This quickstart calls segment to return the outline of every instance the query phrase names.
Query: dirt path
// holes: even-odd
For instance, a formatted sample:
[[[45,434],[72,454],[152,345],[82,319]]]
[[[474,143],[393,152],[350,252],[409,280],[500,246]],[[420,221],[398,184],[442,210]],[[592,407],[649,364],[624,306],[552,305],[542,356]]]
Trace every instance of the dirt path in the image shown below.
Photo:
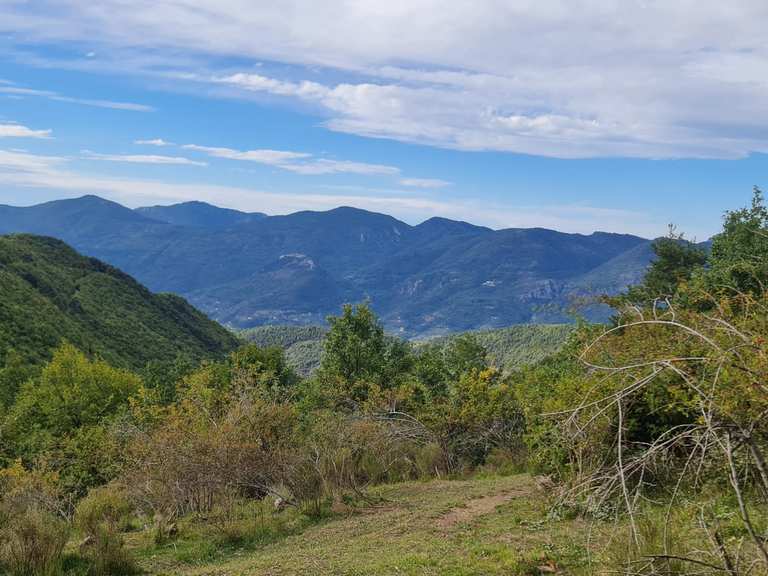
[[[508,491],[470,500],[463,506],[454,508],[442,516],[437,521],[437,527],[444,530],[448,530],[456,525],[493,512],[501,505],[515,498],[523,496],[530,496],[531,492],[523,490]]]

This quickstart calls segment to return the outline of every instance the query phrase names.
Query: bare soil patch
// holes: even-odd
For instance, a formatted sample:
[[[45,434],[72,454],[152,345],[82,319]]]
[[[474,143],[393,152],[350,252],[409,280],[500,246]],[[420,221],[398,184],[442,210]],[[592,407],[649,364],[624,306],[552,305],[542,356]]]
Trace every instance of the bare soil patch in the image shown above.
[[[533,492],[525,490],[515,490],[511,491],[506,491],[470,500],[463,506],[454,508],[442,516],[437,521],[437,527],[444,530],[450,529],[458,524],[467,522],[484,515],[494,512],[496,508],[515,498],[526,496],[530,496]]]

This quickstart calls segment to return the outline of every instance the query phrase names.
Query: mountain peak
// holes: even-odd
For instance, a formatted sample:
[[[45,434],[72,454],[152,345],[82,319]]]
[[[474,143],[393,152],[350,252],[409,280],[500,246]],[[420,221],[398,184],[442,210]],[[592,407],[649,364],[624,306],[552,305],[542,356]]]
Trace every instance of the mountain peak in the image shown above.
[[[492,232],[492,229],[482,226],[475,225],[464,221],[435,216],[424,221],[415,227],[418,230],[423,230],[430,229],[434,230],[453,231],[472,232],[470,231],[481,232]]]
[[[135,211],[145,217],[173,225],[207,229],[209,230],[224,229],[248,223],[265,218],[267,214],[259,213],[249,213],[227,208],[223,208],[201,201],[189,201],[165,206],[159,205],[137,208]]]
[[[352,206],[343,205],[320,213],[335,215],[337,215],[367,217],[381,217],[394,219],[392,216]]]
[[[50,201],[37,206],[51,206],[55,205],[64,206],[109,206],[118,208],[124,210],[130,210],[115,202],[93,194],[87,194],[82,196]]]
[[[402,230],[411,229],[409,225],[389,215],[349,206],[340,206],[335,208],[323,211],[302,211],[274,218],[279,218],[286,222],[295,222],[314,223],[320,226],[384,226],[389,228],[395,226]]]
[[[62,216],[67,215],[83,214],[89,217],[116,217],[131,220],[145,220],[132,210],[116,202],[91,194],[78,197],[56,200],[30,207],[34,211],[41,217],[46,214]]]

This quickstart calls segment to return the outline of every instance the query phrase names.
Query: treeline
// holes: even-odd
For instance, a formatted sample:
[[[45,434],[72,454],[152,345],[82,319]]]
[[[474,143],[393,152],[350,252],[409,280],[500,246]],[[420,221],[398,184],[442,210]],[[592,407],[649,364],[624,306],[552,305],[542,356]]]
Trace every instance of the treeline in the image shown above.
[[[268,325],[243,330],[238,333],[244,339],[261,347],[272,347],[274,346],[286,349],[300,342],[319,340],[323,340],[328,332],[327,328],[320,326]]]
[[[303,376],[310,376],[320,365],[323,349],[323,342],[327,332],[327,328],[320,326],[268,325],[242,330],[238,334],[242,339],[262,347],[281,347],[284,351],[287,363],[299,374]]]
[[[564,344],[575,327],[571,325],[558,324],[550,325],[527,324],[503,328],[474,331],[470,333],[476,342],[486,350],[488,360],[491,365],[505,373],[510,373],[526,365],[533,364],[558,351]],[[319,326],[277,326],[269,325],[244,330],[237,333],[241,338],[262,347],[277,346],[283,348],[287,363],[302,376],[309,376],[320,366],[327,328]],[[454,339],[464,336],[453,334],[435,338],[413,341],[415,352],[435,347],[448,347]]]

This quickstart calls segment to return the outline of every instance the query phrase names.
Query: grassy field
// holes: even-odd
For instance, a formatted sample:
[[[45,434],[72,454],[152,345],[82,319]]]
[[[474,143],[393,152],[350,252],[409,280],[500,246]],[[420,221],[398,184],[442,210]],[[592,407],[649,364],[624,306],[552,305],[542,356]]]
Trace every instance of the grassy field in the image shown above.
[[[186,536],[194,533],[194,525],[183,528],[184,539],[161,546],[146,545],[147,535],[135,535],[131,546],[141,548],[143,569],[154,575],[268,575],[279,576],[316,574],[345,576],[406,575],[432,575],[436,576],[570,574],[587,573],[589,558],[586,546],[588,527],[582,520],[550,520],[547,515],[547,499],[530,476],[517,475],[458,481],[416,482],[380,487],[371,493],[377,503],[335,512],[332,516],[314,522],[287,520],[282,533],[271,533],[259,543],[221,548],[211,546],[211,535]],[[610,528],[598,526],[593,536],[600,540],[599,532]]]

